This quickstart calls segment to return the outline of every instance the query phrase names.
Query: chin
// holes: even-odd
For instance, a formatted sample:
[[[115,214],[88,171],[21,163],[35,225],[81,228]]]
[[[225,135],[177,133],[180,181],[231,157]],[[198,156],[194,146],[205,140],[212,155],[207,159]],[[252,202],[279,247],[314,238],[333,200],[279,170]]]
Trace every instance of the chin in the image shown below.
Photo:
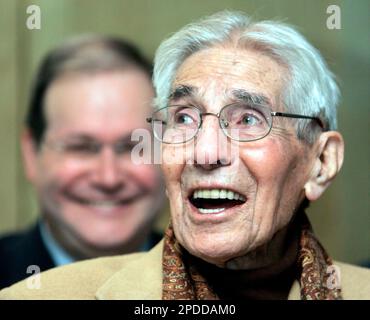
[[[99,241],[90,239],[89,240],[85,240],[92,252],[95,252],[96,257],[101,256],[106,256],[119,255],[129,253],[133,250],[126,246],[129,244],[131,239],[129,238],[123,238],[125,239],[119,238],[121,239],[111,239],[108,241],[102,241],[104,240]]]
[[[106,237],[100,237],[90,238],[92,237],[85,238],[85,242],[89,244],[92,247],[104,249],[105,247],[106,249],[118,247],[123,245],[129,241],[129,239],[125,238],[124,239],[120,238],[113,237],[104,236]]]
[[[223,268],[227,261],[228,261],[234,258],[234,256],[229,253],[211,251],[213,252],[207,251],[195,251],[195,252],[191,254],[193,255],[200,259],[209,263]]]
[[[185,248],[189,248],[186,250],[193,255],[207,262],[215,265],[222,266],[228,261],[243,254],[241,248],[235,247],[232,242],[226,243],[226,246],[224,242],[220,243],[211,239],[209,241],[203,242],[198,241],[193,245],[185,245]]]
[[[86,242],[92,246],[97,247],[114,247],[122,245],[130,241],[134,231],[120,228],[119,230],[116,226],[110,224],[106,224],[105,226],[101,225],[96,228],[91,227],[86,229],[85,228],[79,232],[81,236],[84,240]]]

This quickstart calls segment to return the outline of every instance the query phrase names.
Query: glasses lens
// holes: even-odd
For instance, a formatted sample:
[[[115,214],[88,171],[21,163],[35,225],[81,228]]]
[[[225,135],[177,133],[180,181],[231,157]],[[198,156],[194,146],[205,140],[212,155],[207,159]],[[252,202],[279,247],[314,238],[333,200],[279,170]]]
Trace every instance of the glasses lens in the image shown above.
[[[271,129],[272,119],[269,107],[255,104],[246,104],[238,103],[229,105],[223,108],[220,115],[220,124],[225,133],[233,140],[244,141],[250,141],[260,139],[267,135]]]
[[[153,131],[156,138],[165,143],[183,143],[193,138],[196,134],[198,130],[200,122],[200,113],[195,107],[181,106],[168,106],[157,111],[153,114],[152,121]]]

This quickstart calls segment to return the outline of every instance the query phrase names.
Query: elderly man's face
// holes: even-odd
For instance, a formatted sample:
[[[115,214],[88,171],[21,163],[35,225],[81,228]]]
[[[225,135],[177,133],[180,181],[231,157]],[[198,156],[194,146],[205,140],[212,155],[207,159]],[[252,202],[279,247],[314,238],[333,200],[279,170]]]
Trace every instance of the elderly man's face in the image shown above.
[[[203,118],[202,128],[190,144],[195,145],[193,149],[187,144],[173,145],[164,143],[162,151],[164,159],[162,167],[165,175],[168,195],[170,200],[173,224],[177,240],[192,254],[212,263],[221,265],[232,258],[239,257],[268,242],[276,232],[288,224],[295,210],[304,197],[304,185],[310,174],[313,159],[307,146],[297,139],[293,125],[295,120],[286,120],[274,119],[274,125],[269,135],[260,140],[249,142],[230,141],[225,135],[219,133],[220,128],[217,118],[211,115]],[[199,52],[186,59],[177,72],[172,89],[187,87],[191,89],[179,94],[174,94],[171,103],[193,105],[199,106],[205,112],[218,113],[223,106],[238,101],[241,97],[234,96],[233,92],[245,92],[263,96],[271,106],[272,110],[284,110],[280,103],[280,99],[285,69],[272,59],[256,51],[226,48],[211,48]],[[222,194],[230,196],[233,200],[223,199],[215,201],[200,198],[214,197],[219,198]],[[223,142],[233,146],[234,151],[228,152],[218,146]],[[198,201],[194,201],[194,193],[197,193]],[[214,164],[217,160],[223,164]]]
[[[61,241],[74,241],[76,246],[80,243],[86,243],[95,248],[120,250],[127,245],[138,246],[137,237],[141,238],[150,225],[161,200],[161,182],[159,169],[152,165],[136,165],[132,163],[130,153],[135,143],[131,141],[131,131],[140,128],[149,129],[145,119],[150,111],[150,105],[154,92],[149,78],[144,72],[136,70],[129,70],[120,72],[103,72],[92,75],[70,74],[61,77],[53,82],[47,92],[45,102],[45,114],[48,125],[39,151],[25,148],[28,161],[28,174],[37,191],[43,212],[49,221],[53,221]],[[103,146],[98,152],[94,151],[96,143]]]

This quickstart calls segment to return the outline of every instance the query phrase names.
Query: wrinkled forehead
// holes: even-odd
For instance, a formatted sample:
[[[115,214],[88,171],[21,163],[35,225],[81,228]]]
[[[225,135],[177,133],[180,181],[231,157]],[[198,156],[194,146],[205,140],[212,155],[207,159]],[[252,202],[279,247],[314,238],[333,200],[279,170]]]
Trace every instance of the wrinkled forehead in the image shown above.
[[[171,90],[168,98],[172,101],[187,99],[212,105],[220,105],[229,103],[235,100],[247,100],[278,107],[280,103],[282,94],[284,80],[286,76],[286,68],[264,53],[255,50],[235,48],[211,48],[199,51],[188,57],[179,67],[175,75]]]

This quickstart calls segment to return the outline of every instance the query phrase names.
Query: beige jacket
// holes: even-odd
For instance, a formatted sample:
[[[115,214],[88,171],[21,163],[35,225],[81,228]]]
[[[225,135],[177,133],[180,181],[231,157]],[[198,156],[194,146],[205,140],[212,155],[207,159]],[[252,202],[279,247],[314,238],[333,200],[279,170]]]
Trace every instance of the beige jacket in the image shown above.
[[[0,299],[88,299],[103,299],[157,300],[161,299],[162,289],[162,271],[161,264],[162,258],[163,240],[148,253],[138,253],[122,256],[101,258],[84,261],[53,269],[40,274],[40,289],[32,288],[38,282],[27,279],[0,291]],[[370,270],[346,264],[336,262],[335,264],[340,267],[343,299],[370,299]],[[288,299],[295,300],[300,300],[300,289],[299,284],[296,280],[291,288]]]

